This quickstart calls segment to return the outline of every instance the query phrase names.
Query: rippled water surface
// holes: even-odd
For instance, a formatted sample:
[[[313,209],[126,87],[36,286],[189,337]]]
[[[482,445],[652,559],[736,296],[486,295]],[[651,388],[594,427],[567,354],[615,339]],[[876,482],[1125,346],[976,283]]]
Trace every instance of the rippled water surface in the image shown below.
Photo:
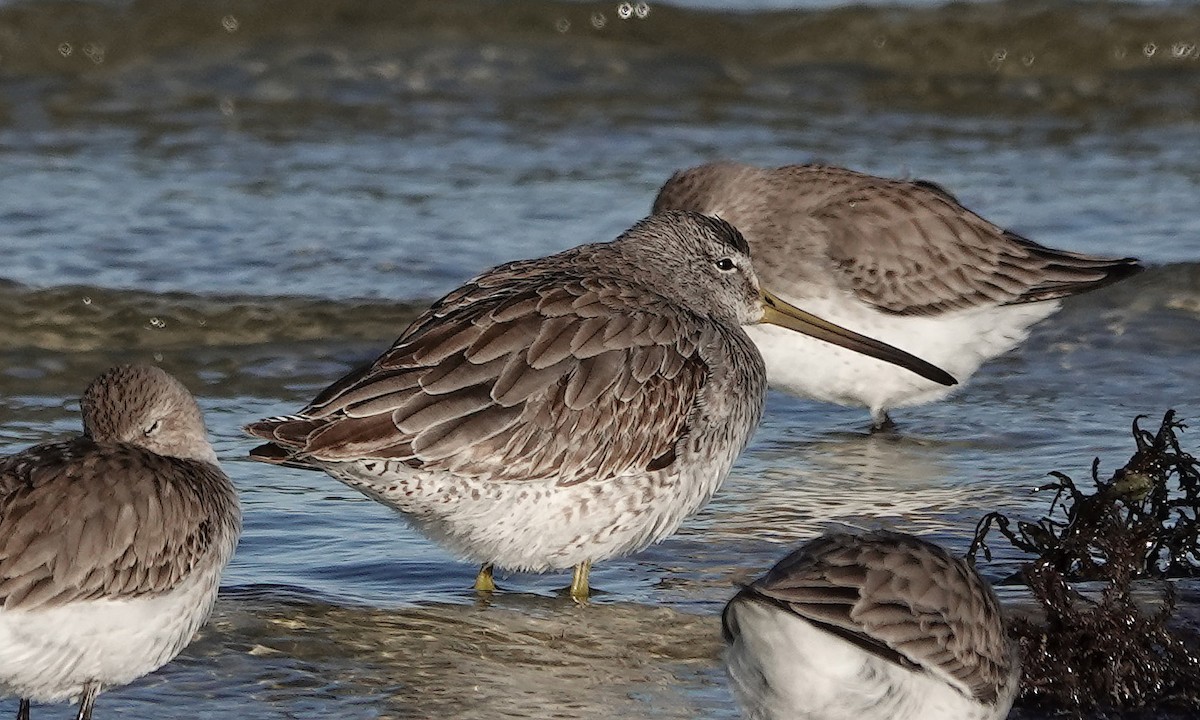
[[[1137,413],[1200,419],[1200,13],[1194,4],[1017,2],[849,7],[830,2],[762,2],[736,12],[709,0],[627,7],[619,3],[495,2],[45,2],[0,2],[0,451],[78,431],[77,397],[90,378],[114,361],[158,361],[197,393],[223,463],[242,493],[247,527],[212,623],[178,661],[132,686],[102,695],[97,716],[167,717],[736,718],[719,662],[718,614],[734,583],[756,576],[795,543],[831,523],[895,526],[963,549],[981,512],[996,507],[1027,515],[1043,507],[1030,493],[1054,469],[1082,478],[1098,455],[1105,475],[1132,454],[1128,425]],[[1070,301],[1019,349],[987,365],[948,402],[897,412],[899,436],[866,435],[867,413],[771,394],[765,423],[714,502],[665,543],[593,570],[597,600],[581,609],[559,596],[567,576],[500,576],[501,593],[485,604],[468,591],[475,571],[409,530],[393,513],[324,476],[245,462],[243,422],[299,408],[325,385],[382,350],[427,302],[494,263],[613,237],[646,213],[657,189],[674,169],[721,157],[769,165],[819,160],[886,175],[935,179],[988,218],[1051,246],[1144,258],[1150,270],[1122,284]]]

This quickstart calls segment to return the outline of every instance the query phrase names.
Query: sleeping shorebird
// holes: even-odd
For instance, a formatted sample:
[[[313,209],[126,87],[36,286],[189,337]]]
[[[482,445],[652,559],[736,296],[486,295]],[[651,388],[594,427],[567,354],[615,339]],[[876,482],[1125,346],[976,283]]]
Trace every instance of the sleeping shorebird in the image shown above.
[[[720,217],[740,229],[750,244],[756,272],[780,297],[841,325],[899,347],[942,368],[962,383],[984,362],[1010,350],[1027,337],[1030,326],[1058,310],[1060,298],[1092,290],[1129,276],[1141,269],[1135,259],[1098,257],[1048,248],[999,227],[963,207],[951,194],[930,182],[883,179],[836,167],[801,165],[767,169],[733,163],[714,163],[679,171],[660,189],[654,210],[686,210]],[[770,385],[796,395],[839,404],[869,407],[875,430],[892,427],[888,409],[926,403],[944,397],[952,388],[780,328],[761,326],[746,329],[765,358]]]
[[[30,702],[80,701],[79,720],[89,719],[98,692],[126,684],[170,662],[189,642],[212,610],[222,571],[232,554],[240,532],[240,509],[235,489],[220,468],[207,436],[201,411],[189,391],[167,373],[152,366],[124,366],[110,369],[90,384],[81,400],[84,434],[72,440],[38,445],[0,460],[0,696],[19,696],[18,720],[29,720]]]
[[[830,533],[789,554],[766,574],[739,592],[726,606],[722,619],[728,673],[736,694],[752,720],[996,720],[1006,717],[1019,687],[1020,663],[1017,644],[1006,635],[997,597],[971,566],[935,545],[910,535],[880,531],[863,534]]]
[[[903,366],[937,382],[954,382],[946,373],[906,353],[827,323],[760,290],[743,237],[726,222],[696,214],[674,212],[646,218],[613,242],[581,246],[556,255],[504,265],[482,274],[435,303],[376,361],[334,383],[296,415],[263,420],[246,427],[250,435],[270,441],[250,454],[261,461],[321,470],[406,515],[423,533],[484,566],[475,583],[479,591],[493,590],[492,567],[539,572],[573,567],[572,597],[586,598],[590,563],[630,553],[669,536],[716,491],[760,420],[766,390],[763,362],[741,326],[768,321]]]

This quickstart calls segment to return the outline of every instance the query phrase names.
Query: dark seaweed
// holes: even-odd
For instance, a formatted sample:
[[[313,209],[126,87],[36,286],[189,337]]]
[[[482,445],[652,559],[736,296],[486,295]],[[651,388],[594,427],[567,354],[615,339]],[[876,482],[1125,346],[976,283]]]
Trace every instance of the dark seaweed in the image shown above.
[[[1046,515],[1036,522],[1017,521],[1015,525],[1002,513],[992,512],[980,519],[968,557],[973,563],[980,550],[990,560],[987,536],[994,528],[1017,550],[1035,556],[1024,564],[1018,576],[1030,589],[1046,615],[1043,623],[1020,617],[1012,619],[1009,630],[1021,644],[1023,664],[1021,702],[1075,713],[1153,708],[1193,711],[1200,706],[1200,636],[1172,622],[1176,597],[1168,578],[1200,578],[1200,463],[1180,448],[1177,433],[1185,428],[1169,410],[1155,435],[1139,428],[1140,415],[1132,424],[1137,451],[1107,482],[1099,478],[1099,458],[1092,464],[1093,493],[1085,493],[1067,474],[1050,472],[1055,481],[1038,489],[1055,492]],[[1134,580],[1145,580],[1161,589],[1160,600],[1136,602],[1132,592]],[[1077,584],[1085,582],[1098,592],[1084,598]]]

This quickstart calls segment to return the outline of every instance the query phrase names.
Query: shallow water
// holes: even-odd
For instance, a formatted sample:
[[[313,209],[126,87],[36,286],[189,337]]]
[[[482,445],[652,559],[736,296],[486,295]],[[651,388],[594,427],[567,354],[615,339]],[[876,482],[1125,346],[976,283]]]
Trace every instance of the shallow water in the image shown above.
[[[1097,455],[1105,476],[1133,453],[1128,426],[1135,414],[1200,416],[1200,32],[1200,8],[1172,3],[929,4],[711,13],[712,2],[652,4],[645,19],[620,20],[618,2],[201,3],[167,2],[0,3],[0,451],[77,432],[77,397],[90,378],[114,361],[158,361],[198,394],[223,463],[242,493],[247,525],[213,622],[179,660],[147,679],[101,696],[98,712],[167,717],[736,718],[720,667],[717,616],[734,583],[760,574],[792,545],[830,523],[894,526],[963,549],[983,509],[1040,512],[1045,500],[1029,495],[1051,469],[1083,478]],[[594,569],[597,600],[582,610],[557,595],[567,576],[504,575],[501,594],[484,606],[468,590],[475,571],[421,538],[389,511],[324,476],[248,463],[242,423],[298,408],[332,380],[382,350],[426,302],[491,264],[613,237],[647,212],[657,188],[675,168],[724,157],[771,165],[817,159],[882,174],[933,178],[987,217],[1048,245],[1144,258],[1151,269],[1123,284],[1069,301],[1018,350],[989,364],[947,402],[898,412],[900,437],[866,435],[867,413],[771,394],[765,423],[714,502],[664,544]],[[1002,558],[985,572],[1001,578],[1011,566]]]

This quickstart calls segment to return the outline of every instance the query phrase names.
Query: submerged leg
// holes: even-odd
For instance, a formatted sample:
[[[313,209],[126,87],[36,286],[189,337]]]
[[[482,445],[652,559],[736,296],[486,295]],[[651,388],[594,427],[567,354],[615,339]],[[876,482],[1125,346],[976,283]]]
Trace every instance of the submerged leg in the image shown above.
[[[493,593],[496,589],[493,576],[493,565],[490,563],[484,563],[481,567],[475,581],[474,588],[477,592],[484,593]]]
[[[99,683],[95,682],[91,682],[85,686],[83,695],[80,702],[80,708],[76,720],[91,720],[93,706],[100,689]]]
[[[891,432],[895,431],[897,426],[885,410],[878,414],[873,413],[872,424],[870,430],[871,434],[883,432]]]
[[[589,583],[588,581],[591,561],[589,560],[579,564],[574,567],[572,582],[570,588],[570,594],[573,600],[577,602],[582,602],[586,601],[589,595]]]
[[[17,720],[30,720],[30,700],[22,698],[19,703],[17,716]]]

